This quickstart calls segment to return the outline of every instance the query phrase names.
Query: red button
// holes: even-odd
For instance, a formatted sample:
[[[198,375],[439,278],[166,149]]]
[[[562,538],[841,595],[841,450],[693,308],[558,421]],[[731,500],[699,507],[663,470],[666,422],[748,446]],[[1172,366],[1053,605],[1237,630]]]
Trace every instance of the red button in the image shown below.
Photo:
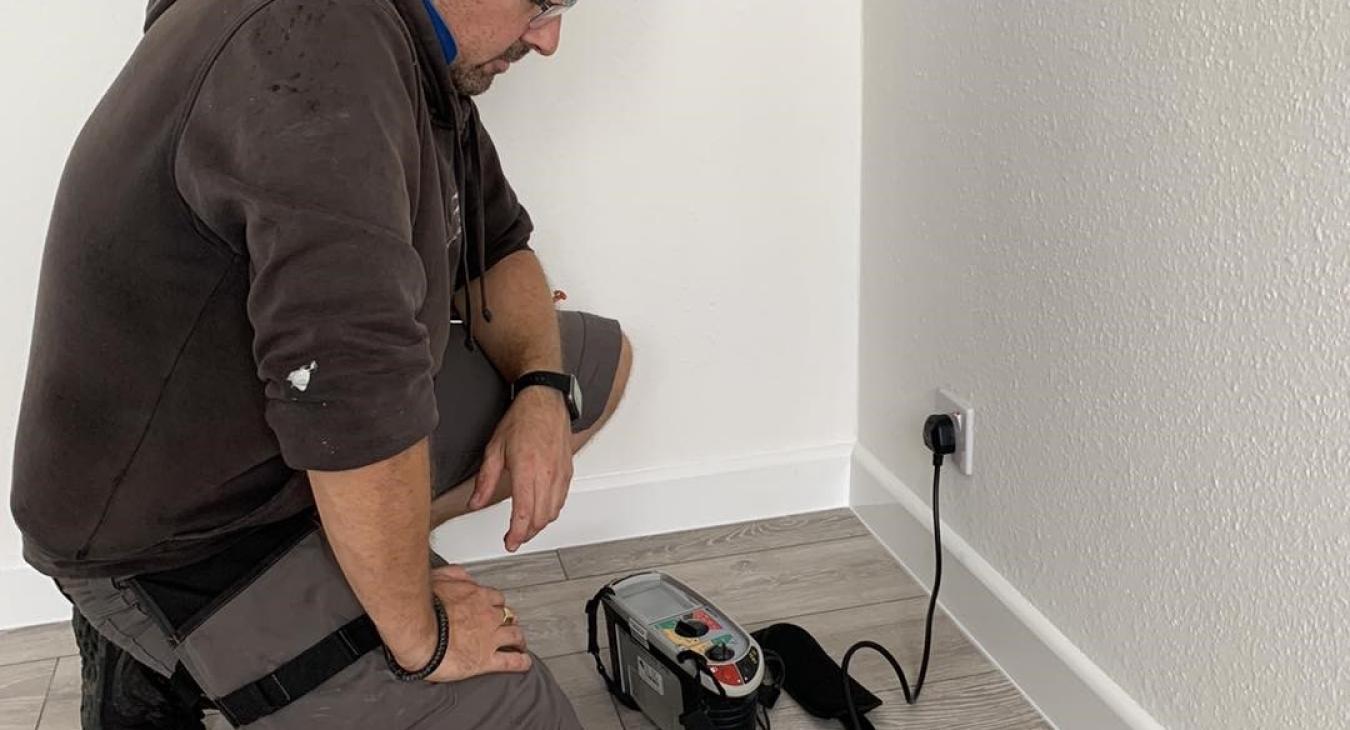
[[[732,686],[738,686],[743,684],[743,680],[737,668],[733,665],[721,665],[712,667],[713,673],[723,685]]]

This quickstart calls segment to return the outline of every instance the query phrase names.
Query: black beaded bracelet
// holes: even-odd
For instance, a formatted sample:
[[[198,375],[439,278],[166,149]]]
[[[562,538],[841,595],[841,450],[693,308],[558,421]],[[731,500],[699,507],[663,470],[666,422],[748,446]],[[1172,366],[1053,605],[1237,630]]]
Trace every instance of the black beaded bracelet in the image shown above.
[[[408,671],[401,666],[386,645],[384,649],[385,658],[391,672],[397,679],[410,682],[423,680],[430,676],[440,665],[444,659],[448,649],[449,637],[449,628],[448,617],[443,605],[438,598],[433,597],[433,607],[436,615],[438,636],[436,649],[427,664],[420,670],[413,672]]]

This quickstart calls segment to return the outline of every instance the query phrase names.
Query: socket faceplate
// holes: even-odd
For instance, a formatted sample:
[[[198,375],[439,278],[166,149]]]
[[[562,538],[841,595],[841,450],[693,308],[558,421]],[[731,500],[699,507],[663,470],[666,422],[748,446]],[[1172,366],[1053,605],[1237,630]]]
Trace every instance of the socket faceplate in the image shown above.
[[[973,473],[974,419],[975,410],[966,401],[945,389],[938,389],[936,399],[937,412],[950,414],[957,420],[959,427],[957,449],[949,458],[962,474],[970,477]]]

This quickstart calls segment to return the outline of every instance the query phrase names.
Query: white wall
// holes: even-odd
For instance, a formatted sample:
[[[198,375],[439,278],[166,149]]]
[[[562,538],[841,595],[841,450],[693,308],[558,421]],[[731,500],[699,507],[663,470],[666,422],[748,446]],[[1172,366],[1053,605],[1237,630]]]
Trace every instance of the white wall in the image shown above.
[[[861,2],[832,3],[827,13],[816,0],[747,0],[733,3],[584,2],[566,18],[561,51],[552,59],[531,58],[506,76],[482,99],[483,112],[514,184],[537,223],[535,246],[569,306],[620,318],[634,343],[637,361],[626,405],[580,460],[568,512],[530,546],[544,548],[843,505],[847,498],[847,445],[855,441],[858,218],[861,117]],[[501,507],[443,527],[434,545],[453,561],[497,555],[508,518]],[[707,497],[710,509],[671,509],[679,497]]]
[[[24,379],[42,247],[55,192],[68,152],[84,121],[136,43],[144,16],[145,2],[52,2],[45,0],[26,0],[5,5],[5,22],[0,23],[0,98],[5,100],[0,119],[0,221],[4,221],[7,265],[0,270],[0,347],[0,449],[0,596],[0,628],[58,618],[69,613],[52,584],[22,563],[19,535],[8,510],[14,435]]]
[[[961,537],[1161,723],[1174,728],[1347,728],[1350,594],[1350,299],[1350,10],[1340,1],[1137,0],[1125,3],[867,0],[864,11],[865,49],[860,442],[925,500],[932,467],[916,434],[938,386],[948,386],[973,401],[980,419],[974,478],[945,471],[943,516]]]
[[[750,0],[731,4],[584,3],[566,19],[563,48],[553,60],[532,59],[515,69],[482,102],[509,174],[539,225],[535,245],[571,305],[622,319],[640,358],[626,407],[578,463],[578,492],[655,480],[667,483],[752,467],[762,473],[798,474],[799,453],[822,454],[843,464],[822,495],[802,494],[811,480],[789,480],[780,505],[844,502],[846,454],[830,447],[854,440],[855,425],[858,178],[860,135],[860,4],[850,1],[825,14],[809,0]],[[7,355],[0,364],[0,426],[4,434],[0,494],[7,505],[10,454],[26,356],[40,250],[61,165],[81,123],[138,39],[144,3],[32,2],[10,4],[0,43],[0,139],[6,164],[0,170],[0,204],[10,246],[0,332]],[[61,605],[21,562],[18,537],[6,508],[0,518],[0,594],[23,596],[0,609],[0,626],[59,618]],[[779,502],[745,498],[738,509],[775,513]],[[506,522],[485,514],[497,545]],[[648,504],[650,514],[679,515],[667,506]],[[717,521],[717,511],[680,517]],[[596,515],[590,522],[616,522],[613,514]],[[718,488],[737,489],[735,478]]]
[[[701,462],[854,440],[855,425],[857,246],[860,133],[860,3],[850,0],[825,13],[813,0],[752,0],[733,3],[584,3],[566,18],[562,51],[551,60],[533,57],[499,81],[481,104],[510,176],[539,227],[534,241],[556,286],[569,292],[568,305],[617,317],[629,330],[639,357],[631,403],[594,453],[583,455],[588,472],[611,472]]]

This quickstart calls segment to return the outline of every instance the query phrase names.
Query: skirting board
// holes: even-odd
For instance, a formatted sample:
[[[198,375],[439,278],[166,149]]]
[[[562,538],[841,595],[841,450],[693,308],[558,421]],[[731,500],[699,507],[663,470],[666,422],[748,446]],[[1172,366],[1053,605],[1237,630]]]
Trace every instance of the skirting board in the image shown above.
[[[944,521],[943,526],[944,572],[940,604],[982,650],[1011,678],[1053,725],[1064,730],[1162,730],[1162,726],[1076,646]],[[866,448],[859,444],[854,451],[849,504],[866,526],[923,585],[931,587],[933,569],[931,511],[928,504],[898,478]]]
[[[835,444],[710,463],[669,467],[575,479],[562,516],[523,549],[525,553],[842,507],[847,505],[851,444]],[[0,569],[0,630],[68,619],[70,608],[50,579],[23,565]],[[443,525],[433,536],[433,548],[447,560],[460,563],[506,556],[503,541],[509,518],[509,505],[501,504]]]
[[[522,550],[526,553],[843,507],[848,499],[851,444],[836,444],[711,463],[661,468],[575,479],[562,515]],[[509,503],[502,503],[477,513],[460,517],[438,529],[433,537],[433,549],[452,564],[507,556],[502,542],[510,520]]]
[[[25,564],[0,568],[0,614],[0,630],[70,619],[72,608],[50,579]]]

